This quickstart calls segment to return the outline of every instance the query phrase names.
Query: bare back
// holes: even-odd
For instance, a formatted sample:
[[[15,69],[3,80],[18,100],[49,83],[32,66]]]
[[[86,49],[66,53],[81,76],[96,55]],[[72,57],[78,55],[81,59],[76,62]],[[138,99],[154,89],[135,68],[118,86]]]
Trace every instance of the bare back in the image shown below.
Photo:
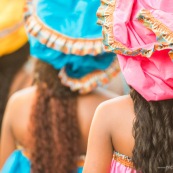
[[[132,132],[133,126],[133,122],[135,118],[133,101],[129,95],[124,95],[126,96],[121,96],[107,101],[98,106],[93,119],[91,127],[90,132],[87,151],[87,155],[84,167],[84,173],[96,172],[103,173],[107,172],[110,168],[111,161],[113,156],[113,152],[116,151],[122,154],[127,156],[132,157],[132,152],[134,145],[134,140]]]
[[[20,91],[13,95],[8,104],[3,124],[3,128],[1,144],[1,166],[8,157],[11,152],[15,149],[16,145],[20,145],[28,150],[30,149],[29,129],[28,128],[30,124],[30,118],[33,104],[34,104],[37,98],[36,97],[36,90],[37,90],[36,86],[34,86]],[[90,126],[96,107],[102,102],[111,98],[115,97],[116,95],[108,93],[104,90],[102,91],[96,91],[86,95],[80,95],[78,98],[77,103],[78,101],[77,116],[78,118],[80,131],[82,136],[81,141],[81,154],[85,154],[86,152],[87,143]],[[7,136],[10,138],[14,139],[12,143],[7,142],[7,140],[10,141]],[[12,136],[10,137],[10,134],[6,134],[6,130],[7,132],[9,128]]]
[[[116,151],[127,156],[132,157],[132,152],[134,145],[134,139],[132,134],[133,122],[135,118],[133,103],[131,97],[128,95],[124,96],[122,96],[118,98],[108,101],[110,105],[109,105],[108,109],[111,110],[110,119],[112,120],[110,125],[111,137],[113,148]]]

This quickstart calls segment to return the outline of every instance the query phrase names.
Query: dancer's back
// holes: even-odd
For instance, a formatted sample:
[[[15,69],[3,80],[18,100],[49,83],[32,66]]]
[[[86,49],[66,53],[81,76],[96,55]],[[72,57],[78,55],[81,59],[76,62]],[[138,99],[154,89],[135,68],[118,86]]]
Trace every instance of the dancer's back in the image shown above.
[[[134,106],[133,101],[129,95],[121,96],[120,97],[114,98],[102,103],[97,109],[93,120],[91,129],[90,134],[88,146],[87,157],[85,165],[84,172],[88,173],[89,172],[98,172],[102,173],[109,172],[111,160],[112,162],[112,171],[116,170],[116,172],[121,172],[126,171],[130,173],[133,173],[133,165],[131,160],[132,156],[132,152],[134,147],[134,139],[132,131],[133,131],[133,124],[135,119]],[[113,166],[114,160],[119,161]],[[112,156],[114,152],[114,159],[112,160]],[[130,158],[128,160],[124,158]]]
[[[1,151],[1,166],[3,165],[5,160],[8,158],[11,151],[17,148],[17,147],[21,147],[27,152],[27,156],[31,155],[30,154],[31,143],[30,142],[32,137],[31,137],[29,129],[33,128],[32,127],[32,123],[30,121],[33,106],[37,98],[36,99],[37,86],[33,86],[15,93],[11,98],[8,104],[3,124],[2,138]],[[87,142],[89,130],[93,115],[96,108],[100,103],[115,96],[113,93],[109,93],[105,90],[97,90],[85,95],[79,95],[77,99],[77,118],[79,123],[79,127],[81,135],[80,146],[79,150],[81,155],[84,155],[86,152]],[[8,143],[3,143],[3,141],[8,141]]]

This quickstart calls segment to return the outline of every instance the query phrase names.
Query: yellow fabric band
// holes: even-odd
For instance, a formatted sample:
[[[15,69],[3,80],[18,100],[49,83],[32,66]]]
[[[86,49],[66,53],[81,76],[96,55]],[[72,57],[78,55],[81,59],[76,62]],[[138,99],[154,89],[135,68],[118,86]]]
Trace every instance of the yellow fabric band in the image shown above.
[[[25,1],[23,0],[1,0],[0,11],[0,57],[4,55],[9,54],[17,50],[23,46],[27,41],[27,37],[23,24],[23,13]]]

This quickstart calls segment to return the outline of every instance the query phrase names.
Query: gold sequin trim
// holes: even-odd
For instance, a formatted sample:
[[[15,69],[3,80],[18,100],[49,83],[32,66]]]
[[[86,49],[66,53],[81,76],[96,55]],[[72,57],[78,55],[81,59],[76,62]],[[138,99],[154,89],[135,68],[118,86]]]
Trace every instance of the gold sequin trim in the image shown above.
[[[120,154],[116,152],[115,152],[113,156],[113,160],[114,160],[118,162],[127,167],[134,169],[133,163],[131,159],[128,157],[124,155]]]

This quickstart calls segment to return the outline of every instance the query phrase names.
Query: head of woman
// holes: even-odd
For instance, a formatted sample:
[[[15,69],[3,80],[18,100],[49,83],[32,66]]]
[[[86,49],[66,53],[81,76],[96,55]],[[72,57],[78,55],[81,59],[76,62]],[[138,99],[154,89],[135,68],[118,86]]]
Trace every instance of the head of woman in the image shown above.
[[[65,173],[74,171],[77,167],[77,161],[80,154],[80,147],[81,137],[78,120],[77,111],[77,99],[80,91],[72,91],[69,87],[62,84],[62,75],[60,78],[59,75],[62,71],[61,70],[57,70],[51,65],[38,59],[35,69],[34,82],[37,87],[36,100],[33,106],[30,123],[30,131],[32,144],[31,151],[32,172],[44,173],[42,172],[48,173],[56,171],[57,172]],[[85,85],[85,82],[89,82],[84,80],[84,84],[80,86],[87,86],[86,90],[84,89],[87,93],[93,89],[92,82],[91,86]],[[86,77],[92,79],[90,72]],[[74,79],[75,82],[79,80]],[[97,74],[93,77],[96,78]],[[99,72],[96,70],[96,74]],[[94,88],[97,86],[94,84]],[[69,66],[66,66],[67,69]]]
[[[173,160],[173,111],[172,107],[173,101],[173,81],[172,68],[173,70],[172,53],[173,29],[172,20],[170,19],[172,7],[168,8],[165,4],[168,3],[170,7],[173,2],[164,0],[161,2],[157,2],[149,0],[142,1],[138,0],[129,2],[126,6],[124,6],[125,2],[124,0],[117,1],[112,1],[111,5],[102,1],[102,5],[98,12],[99,22],[103,27],[104,40],[105,48],[113,52],[118,54],[118,57],[122,71],[128,84],[132,87],[130,95],[134,103],[134,111],[136,115],[133,126],[133,134],[135,141],[133,152],[133,162],[136,169],[141,171],[144,173],[165,173],[172,172]],[[113,10],[112,6],[116,7]],[[119,28],[126,28],[122,30]],[[119,19],[123,19],[123,22]]]
[[[55,0],[53,4],[52,1],[39,1],[35,5],[32,1],[28,1],[28,7],[25,19],[30,41],[31,49],[31,55],[38,58],[40,61],[36,64],[35,79],[35,83],[37,86],[37,98],[34,104],[31,116],[30,126],[32,142],[31,156],[32,170],[35,173],[51,173],[55,172],[65,173],[74,171],[77,167],[77,160],[79,155],[81,138],[77,116],[77,99],[79,93],[88,93],[99,85],[107,83],[119,70],[119,68],[112,68],[117,66],[115,60],[115,56],[111,53],[105,53],[102,48],[101,29],[96,24],[96,19],[95,15],[91,18],[94,25],[86,25],[88,17],[86,10],[96,11],[98,2],[94,1],[90,3],[86,2],[76,1],[76,3],[63,3],[59,0]],[[76,20],[83,15],[84,21]],[[34,15],[34,10],[36,7],[38,11],[38,14]],[[58,16],[59,23],[56,23],[54,19]],[[64,18],[63,14],[69,14],[67,18]],[[76,14],[76,17],[71,17],[73,13]],[[63,9],[65,13],[60,13],[61,9]],[[37,30],[39,26],[42,30]],[[81,5],[81,3],[85,3],[85,5]],[[86,32],[82,32],[84,28]],[[48,33],[48,35],[44,35],[44,33]]]

